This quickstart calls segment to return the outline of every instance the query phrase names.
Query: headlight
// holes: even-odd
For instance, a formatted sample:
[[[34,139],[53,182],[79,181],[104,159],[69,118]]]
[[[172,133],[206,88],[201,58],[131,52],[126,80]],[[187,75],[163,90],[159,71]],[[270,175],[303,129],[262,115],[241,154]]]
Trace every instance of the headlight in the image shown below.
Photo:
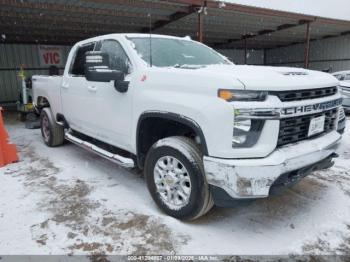
[[[263,101],[265,100],[267,96],[267,92],[263,91],[254,91],[240,90],[220,89],[218,91],[218,97],[219,97],[229,102],[234,101]]]
[[[235,118],[232,142],[232,146],[235,147],[251,147],[255,145],[259,137],[264,124],[264,120],[250,119],[239,119]]]

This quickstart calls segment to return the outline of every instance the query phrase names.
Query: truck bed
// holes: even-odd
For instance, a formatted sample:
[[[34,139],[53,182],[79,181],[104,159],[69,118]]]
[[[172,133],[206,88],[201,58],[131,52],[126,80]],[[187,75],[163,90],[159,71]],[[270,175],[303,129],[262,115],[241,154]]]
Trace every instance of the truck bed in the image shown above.
[[[50,76],[38,75],[34,75],[32,78],[33,92],[33,101],[34,105],[38,105],[38,103],[40,103],[41,96],[47,98],[49,102],[50,100],[51,109],[56,111],[53,112],[54,116],[55,115],[62,112],[61,100],[60,89],[62,84],[63,78],[63,76]]]

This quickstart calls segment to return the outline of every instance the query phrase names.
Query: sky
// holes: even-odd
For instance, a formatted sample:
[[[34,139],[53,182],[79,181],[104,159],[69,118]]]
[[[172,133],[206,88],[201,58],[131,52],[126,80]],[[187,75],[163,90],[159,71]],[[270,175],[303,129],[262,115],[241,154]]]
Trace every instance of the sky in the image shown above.
[[[261,7],[285,11],[300,13],[317,16],[346,20],[350,20],[350,0],[293,0],[225,0],[226,2],[230,2],[239,4],[246,5]]]

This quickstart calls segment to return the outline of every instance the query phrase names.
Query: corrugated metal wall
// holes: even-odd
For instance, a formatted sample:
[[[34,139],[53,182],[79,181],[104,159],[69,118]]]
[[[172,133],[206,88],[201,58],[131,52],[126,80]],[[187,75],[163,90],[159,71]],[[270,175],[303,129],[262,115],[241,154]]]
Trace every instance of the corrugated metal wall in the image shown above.
[[[216,50],[227,57],[236,64],[244,64],[244,50],[240,49],[219,49],[221,50]],[[256,65],[260,65],[264,64],[264,52],[261,50],[248,50],[247,53],[247,64]]]
[[[5,103],[12,102],[18,100],[19,95],[19,91],[21,87],[20,77],[18,77],[19,69],[21,65],[25,65],[26,70],[25,71],[26,76],[30,76],[36,74],[48,74],[48,68],[44,68],[40,65],[39,54],[37,45],[17,44],[0,44],[0,103]],[[64,62],[66,60],[70,47],[64,45],[63,50]]]
[[[332,72],[343,70],[350,70],[350,34],[338,37],[325,39],[311,42],[310,45],[310,69],[321,70],[332,68]],[[304,66],[304,45],[301,44],[269,50],[266,51],[266,61],[267,65],[302,67]]]

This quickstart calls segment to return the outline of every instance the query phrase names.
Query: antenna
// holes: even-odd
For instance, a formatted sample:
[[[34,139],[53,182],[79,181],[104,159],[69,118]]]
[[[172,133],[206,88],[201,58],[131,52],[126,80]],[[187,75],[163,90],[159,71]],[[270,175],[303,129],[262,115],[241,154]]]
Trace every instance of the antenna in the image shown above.
[[[152,17],[150,13],[148,14],[149,20],[149,39],[150,51],[149,49],[150,53],[150,66],[151,68],[153,64],[152,57]]]

